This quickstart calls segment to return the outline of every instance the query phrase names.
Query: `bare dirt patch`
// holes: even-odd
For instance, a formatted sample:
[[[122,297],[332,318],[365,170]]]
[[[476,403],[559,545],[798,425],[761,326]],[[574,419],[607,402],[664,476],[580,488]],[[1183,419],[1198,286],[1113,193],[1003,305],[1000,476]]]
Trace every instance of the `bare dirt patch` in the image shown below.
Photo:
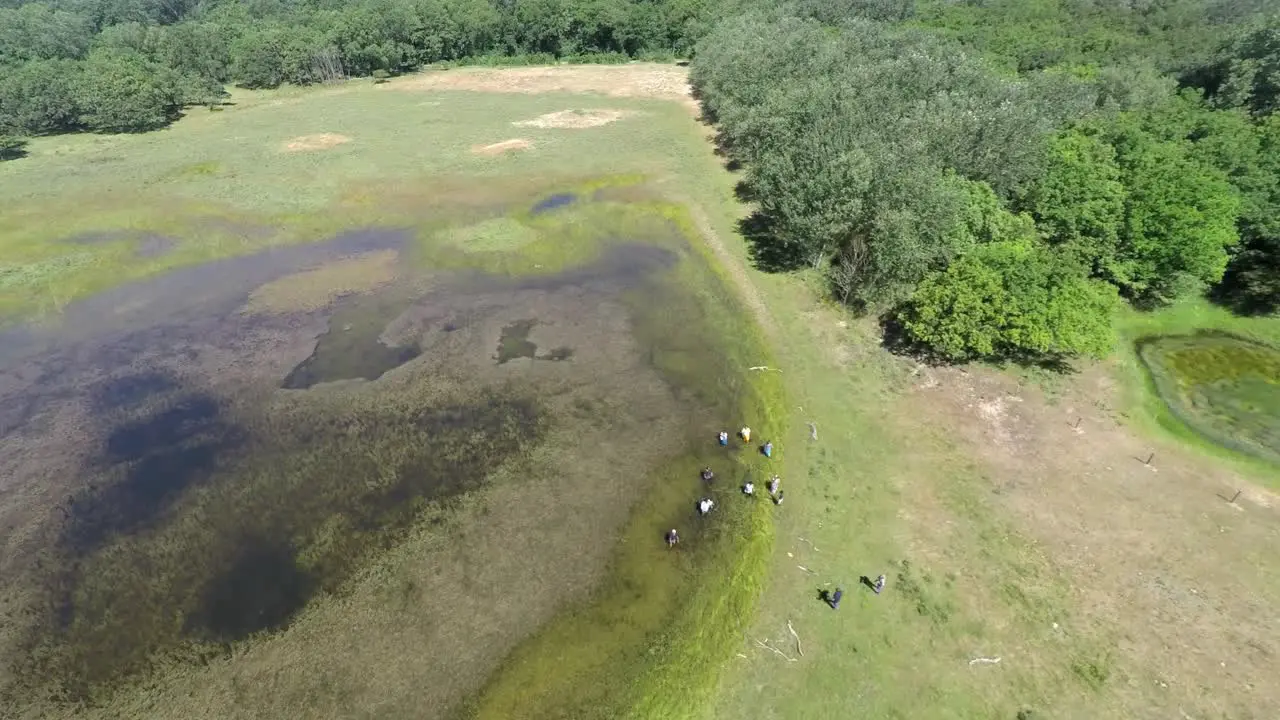
[[[928,382],[919,383],[909,402],[918,416],[943,426],[981,464],[990,483],[990,502],[1003,509],[1019,530],[1034,539],[1057,575],[1066,581],[1073,614],[1060,631],[1107,638],[1113,647],[1088,669],[1105,708],[1093,717],[1265,717],[1280,704],[1280,689],[1268,680],[1280,672],[1280,641],[1272,623],[1280,592],[1276,577],[1280,538],[1275,529],[1279,516],[1267,501],[1271,494],[1231,471],[1182,448],[1145,439],[1123,424],[1123,413],[1111,405],[1116,389],[1107,368],[1095,366],[1066,381],[1053,394],[986,369],[934,369]],[[1236,503],[1229,502],[1237,489],[1244,490]]]
[[[385,250],[331,262],[266,283],[252,292],[242,312],[249,313],[278,313],[316,310],[345,295],[370,292],[396,278],[398,254],[395,250]]]
[[[321,133],[296,137],[283,144],[282,150],[286,152],[304,152],[326,150],[350,142],[350,137],[334,133]]]
[[[624,117],[626,113],[620,110],[604,109],[578,110],[569,109],[545,114],[533,119],[513,122],[515,126],[548,129],[581,129],[601,126],[615,122]]]
[[[520,68],[482,69],[478,68],[425,73],[387,86],[402,90],[463,90],[485,92],[537,94],[553,92],[594,93],[615,97],[651,98],[684,101],[689,100],[690,88],[686,69],[673,65],[638,63],[618,66],[602,66],[582,65]]]
[[[471,149],[472,153],[479,155],[490,156],[502,155],[510,152],[526,150],[532,148],[533,144],[529,140],[521,138],[514,138],[486,145],[474,145]]]

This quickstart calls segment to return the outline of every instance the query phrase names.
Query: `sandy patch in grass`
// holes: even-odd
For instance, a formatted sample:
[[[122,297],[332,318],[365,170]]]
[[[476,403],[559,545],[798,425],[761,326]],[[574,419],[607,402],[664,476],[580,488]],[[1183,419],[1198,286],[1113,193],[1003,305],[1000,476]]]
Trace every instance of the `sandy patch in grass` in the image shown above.
[[[524,150],[531,148],[533,145],[529,140],[521,138],[515,138],[487,145],[474,145],[471,149],[472,153],[480,155],[492,156],[505,154],[509,152]]]
[[[553,92],[586,92],[618,97],[652,98],[685,101],[690,98],[690,88],[686,69],[678,66],[646,63],[636,63],[616,66],[583,65],[513,68],[476,68],[430,72],[391,83],[388,87],[404,90],[463,90],[487,92],[534,94]]]
[[[305,271],[286,276],[263,285],[252,292],[242,312],[254,314],[263,314],[317,310],[341,296],[356,293],[367,293],[391,281],[395,277],[398,254],[395,250],[385,250],[330,262]]]
[[[321,134],[306,135],[293,138],[283,145],[282,150],[286,152],[302,152],[324,150],[352,141],[350,137],[333,133],[319,133]]]
[[[615,122],[626,115],[623,111],[608,109],[578,110],[569,109],[545,114],[533,119],[513,122],[513,125],[524,127],[566,129],[580,129],[601,126]]]

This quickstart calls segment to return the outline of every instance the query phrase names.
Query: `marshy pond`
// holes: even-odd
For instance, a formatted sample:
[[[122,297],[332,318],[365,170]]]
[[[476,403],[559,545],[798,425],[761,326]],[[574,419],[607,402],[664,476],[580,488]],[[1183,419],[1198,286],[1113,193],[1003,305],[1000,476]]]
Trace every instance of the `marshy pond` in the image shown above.
[[[593,696],[529,699],[552,715],[586,702],[609,703],[630,684],[705,565],[731,541],[746,511],[728,507],[715,522],[692,522],[698,467],[714,463],[726,479],[713,495],[734,493],[736,454],[714,446],[715,431],[735,424],[751,391],[742,360],[747,322],[670,207],[555,191],[483,217],[416,227],[370,227],[187,267],[100,293],[69,306],[57,321],[0,330],[0,525],[1,705],[31,716],[283,717],[360,715],[442,717],[479,708],[521,647],[524,666],[568,662],[611,672]],[[573,639],[548,643],[537,634],[569,608],[586,609],[606,601],[615,614],[597,622],[583,609]],[[681,526],[682,551],[666,553],[661,532]]]
[[[1196,334],[1162,336],[1144,339],[1138,343],[1138,352],[1157,392],[1175,419],[1198,435],[1218,445],[1257,457],[1280,462],[1280,349],[1245,338],[1223,333],[1204,332]]]

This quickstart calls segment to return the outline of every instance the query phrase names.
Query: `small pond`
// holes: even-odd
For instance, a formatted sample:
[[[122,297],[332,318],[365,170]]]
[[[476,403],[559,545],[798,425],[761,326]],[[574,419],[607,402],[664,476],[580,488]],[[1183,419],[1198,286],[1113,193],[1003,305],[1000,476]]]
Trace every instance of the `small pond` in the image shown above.
[[[1176,418],[1197,434],[1219,445],[1257,457],[1280,461],[1280,349],[1234,335],[1207,332],[1198,334],[1161,336],[1143,339],[1137,343],[1137,350],[1158,394]]]

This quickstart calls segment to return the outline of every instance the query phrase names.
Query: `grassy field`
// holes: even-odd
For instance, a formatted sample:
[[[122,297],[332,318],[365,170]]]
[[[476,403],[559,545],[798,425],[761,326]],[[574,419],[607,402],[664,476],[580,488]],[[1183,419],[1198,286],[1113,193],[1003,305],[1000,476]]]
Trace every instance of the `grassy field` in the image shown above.
[[[811,277],[762,274],[751,268],[734,222],[746,212],[685,99],[620,97],[596,77],[576,85],[572,69],[477,73],[472,94],[465,76],[240,96],[225,113],[197,113],[156,136],[41,139],[28,160],[0,165],[0,182],[13,199],[0,216],[0,300],[11,313],[45,315],[94,289],[213,257],[320,238],[357,223],[419,226],[424,261],[524,274],[575,263],[558,261],[551,221],[528,212],[549,185],[586,191],[595,178],[613,177],[600,191],[643,204],[672,221],[712,265],[686,267],[670,279],[709,295],[636,332],[657,335],[691,313],[726,338],[708,364],[695,336],[675,332],[654,364],[683,384],[738,403],[752,426],[777,442],[786,504],[732,505],[736,522],[707,555],[657,567],[647,528],[669,524],[676,501],[660,492],[631,517],[610,557],[612,575],[590,600],[552,619],[508,656],[459,714],[478,717],[785,718],[1270,718],[1279,703],[1280,642],[1271,619],[1280,600],[1280,544],[1273,468],[1193,440],[1153,392],[1132,345],[1137,338],[1215,328],[1273,343],[1280,335],[1277,320],[1240,320],[1195,303],[1123,319],[1116,358],[1044,384],[983,368],[929,368],[885,352],[874,326],[820,300]],[[677,616],[663,615],[664,598],[627,579],[651,567],[698,576]],[[324,716],[360,714],[318,683],[306,699],[273,690],[277,712]],[[575,129],[514,124],[569,110],[618,110],[615,122]],[[169,230],[182,241],[169,253],[138,259],[142,231]],[[409,553],[377,571],[428,583]],[[288,284],[260,301],[317,302]],[[90,245],[65,240],[105,229],[122,234]],[[859,583],[882,573],[889,584],[880,596]],[[837,587],[846,591],[838,610],[818,598]],[[627,639],[616,647],[599,641],[605,629]],[[359,706],[368,715],[388,716],[390,705]],[[487,149],[509,140],[523,140],[528,149]],[[262,653],[253,662],[282,662],[291,655]],[[759,458],[746,461],[740,472],[762,472]],[[380,677],[386,693],[412,694]],[[325,149],[288,151],[291,141]],[[513,265],[500,252],[520,248]]]

